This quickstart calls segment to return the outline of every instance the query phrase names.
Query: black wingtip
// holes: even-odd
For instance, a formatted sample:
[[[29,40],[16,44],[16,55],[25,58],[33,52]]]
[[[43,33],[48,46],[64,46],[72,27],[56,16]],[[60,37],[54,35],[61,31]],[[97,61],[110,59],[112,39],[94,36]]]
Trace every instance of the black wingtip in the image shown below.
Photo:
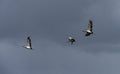
[[[89,23],[92,24],[93,24],[92,20],[89,20]]]

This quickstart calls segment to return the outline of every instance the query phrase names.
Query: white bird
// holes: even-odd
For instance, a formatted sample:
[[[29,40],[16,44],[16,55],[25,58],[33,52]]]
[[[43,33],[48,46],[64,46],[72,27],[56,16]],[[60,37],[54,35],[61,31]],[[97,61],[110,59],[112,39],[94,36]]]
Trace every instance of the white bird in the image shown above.
[[[88,27],[89,28],[85,31],[82,31],[86,33],[85,36],[89,36],[89,35],[93,34],[92,27],[93,29],[93,24],[92,20],[89,20]]]
[[[32,49],[31,40],[29,35],[27,38],[27,45],[23,47],[25,47],[27,49]]]
[[[70,41],[72,45],[73,43],[77,41],[73,38],[71,37],[69,37],[68,39],[69,43]]]

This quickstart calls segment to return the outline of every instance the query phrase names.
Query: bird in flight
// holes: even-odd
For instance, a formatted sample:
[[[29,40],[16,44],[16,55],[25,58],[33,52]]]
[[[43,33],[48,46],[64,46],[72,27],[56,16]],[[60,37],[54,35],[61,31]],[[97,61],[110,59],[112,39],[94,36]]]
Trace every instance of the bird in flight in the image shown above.
[[[73,38],[71,36],[70,38],[69,36],[68,41],[72,44],[77,41]]]
[[[88,27],[88,29],[82,32],[85,32],[85,36],[91,36],[89,35],[93,34],[92,27],[93,29],[93,24],[92,20],[89,20]]]
[[[23,47],[25,47],[27,49],[32,49],[31,39],[29,35],[27,38],[27,45]]]

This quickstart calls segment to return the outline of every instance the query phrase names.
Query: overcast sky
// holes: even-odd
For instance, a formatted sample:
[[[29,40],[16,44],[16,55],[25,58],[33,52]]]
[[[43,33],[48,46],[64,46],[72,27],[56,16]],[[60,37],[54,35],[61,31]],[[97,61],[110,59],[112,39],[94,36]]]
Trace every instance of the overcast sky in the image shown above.
[[[120,74],[120,34],[119,36],[120,28],[120,5],[120,1],[118,0],[0,0],[0,74]],[[88,37],[85,37],[84,33],[81,31],[87,29],[87,25],[90,18],[93,22],[93,28],[94,34]],[[33,46],[33,50],[28,50],[21,47],[26,44],[26,40],[27,36],[31,36]],[[70,35],[76,39],[76,44],[75,42],[72,46],[71,44],[67,42],[67,39]]]

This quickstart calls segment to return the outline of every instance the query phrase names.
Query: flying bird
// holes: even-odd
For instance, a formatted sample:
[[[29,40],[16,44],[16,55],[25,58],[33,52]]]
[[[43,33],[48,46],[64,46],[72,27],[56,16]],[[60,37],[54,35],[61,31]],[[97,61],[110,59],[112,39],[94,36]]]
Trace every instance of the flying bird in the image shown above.
[[[23,47],[25,47],[27,49],[32,49],[31,39],[29,35],[27,38],[27,45]]]
[[[91,36],[89,35],[93,34],[92,27],[93,29],[93,24],[92,20],[89,20],[88,27],[88,28],[86,31],[82,31],[86,33],[85,36]]]
[[[68,39],[69,43],[70,41],[72,45],[73,43],[77,41],[73,38],[71,37],[69,37]]]

